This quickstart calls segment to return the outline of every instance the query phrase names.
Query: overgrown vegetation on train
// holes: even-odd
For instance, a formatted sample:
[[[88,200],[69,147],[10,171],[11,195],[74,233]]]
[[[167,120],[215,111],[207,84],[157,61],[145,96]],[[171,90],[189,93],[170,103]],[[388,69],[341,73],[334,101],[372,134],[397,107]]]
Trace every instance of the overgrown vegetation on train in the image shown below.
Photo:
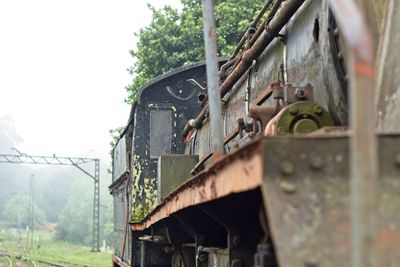
[[[178,10],[168,6],[159,9],[149,6],[153,14],[152,21],[147,27],[143,28],[136,34],[139,39],[136,49],[130,52],[136,63],[128,70],[133,77],[133,82],[126,87],[128,94],[126,102],[131,103],[135,100],[138,89],[155,77],[171,70],[193,62],[204,60],[204,52],[203,29],[201,1],[195,0],[181,0],[182,4],[182,9]],[[232,53],[237,43],[242,36],[249,24],[252,18],[262,6],[264,2],[263,0],[221,0],[216,2],[216,15],[218,46],[218,50],[219,56],[227,56]]]

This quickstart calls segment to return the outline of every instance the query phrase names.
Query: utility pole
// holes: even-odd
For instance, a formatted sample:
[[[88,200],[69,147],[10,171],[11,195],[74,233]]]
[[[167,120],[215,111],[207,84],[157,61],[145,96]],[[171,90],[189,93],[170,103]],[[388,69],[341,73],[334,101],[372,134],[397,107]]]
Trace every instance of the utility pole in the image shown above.
[[[35,219],[34,210],[34,194],[35,196],[34,189],[34,184],[35,178],[33,174],[31,175],[30,184],[30,192],[29,197],[30,201],[29,206],[29,215],[30,233],[30,245],[31,249],[35,248],[33,246],[34,226],[34,217]]]

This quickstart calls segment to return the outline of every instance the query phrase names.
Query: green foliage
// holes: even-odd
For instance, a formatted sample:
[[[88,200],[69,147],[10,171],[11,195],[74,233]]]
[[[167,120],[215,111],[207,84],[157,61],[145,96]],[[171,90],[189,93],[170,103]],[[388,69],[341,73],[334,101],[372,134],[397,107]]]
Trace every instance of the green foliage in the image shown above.
[[[81,179],[74,183],[68,196],[66,205],[59,215],[59,219],[55,237],[56,239],[75,244],[78,244],[90,246],[92,241],[93,205],[93,184],[91,180],[87,179]],[[106,240],[106,242],[110,247],[113,243],[113,210],[112,199],[109,195],[108,190],[102,190],[100,198],[102,204],[100,207],[100,222],[101,224],[100,241]]]
[[[129,97],[125,100],[129,103],[133,102],[139,89],[146,83],[157,76],[186,64],[204,60],[204,52],[203,27],[201,1],[197,0],[181,0],[183,8],[179,11],[169,6],[159,9],[149,6],[153,14],[152,21],[147,27],[143,28],[136,34],[139,39],[136,50],[130,52],[135,60],[135,64],[128,70],[134,77],[133,82],[126,87]],[[216,16],[218,47],[218,52],[219,56],[227,56],[232,53],[238,42],[252,19],[260,9],[265,0],[221,0],[216,3]]]
[[[20,193],[18,193],[12,197],[6,202],[3,213],[3,217],[11,224],[9,225],[20,228],[24,228],[30,225],[29,219],[30,201],[28,196]],[[39,225],[45,221],[45,213],[33,202],[34,214],[34,224]]]
[[[117,128],[108,130],[111,137],[110,146],[111,149],[109,153],[112,157],[112,150],[115,146],[117,142],[120,137],[120,136],[124,129],[124,127],[119,127]]]
[[[110,133],[111,140],[109,144],[110,146],[110,150],[109,154],[111,158],[112,161],[113,159],[113,150],[120,136],[124,129],[124,127],[117,127],[119,128],[111,129],[109,131],[109,135]],[[112,171],[109,167],[107,170],[107,171],[110,175],[112,172]]]
[[[103,224],[104,224],[103,229],[103,239],[105,239],[106,240],[108,245],[111,246],[114,244],[114,227],[113,216],[114,214],[112,198],[110,198],[110,200],[105,208],[104,212],[99,215],[101,215]],[[103,196],[103,202],[105,198]]]
[[[93,203],[91,186],[90,181],[84,183],[80,182],[74,184],[68,198],[68,201],[65,207],[61,212],[59,216],[59,223],[57,228],[56,237],[57,239],[72,243],[90,245],[92,229],[92,203]]]
[[[90,247],[86,246],[75,245],[54,239],[54,232],[47,230],[36,230],[34,234],[34,249],[31,249],[26,243],[26,232],[21,230],[16,232],[4,227],[0,226],[0,238],[3,242],[0,242],[0,251],[6,251],[11,255],[25,255],[29,258],[35,261],[37,266],[49,266],[38,262],[38,261],[42,260],[53,263],[57,263],[61,266],[80,267],[84,266],[105,267],[110,267],[111,252],[102,252],[92,253]],[[0,261],[0,266],[9,266],[7,265],[2,265]]]

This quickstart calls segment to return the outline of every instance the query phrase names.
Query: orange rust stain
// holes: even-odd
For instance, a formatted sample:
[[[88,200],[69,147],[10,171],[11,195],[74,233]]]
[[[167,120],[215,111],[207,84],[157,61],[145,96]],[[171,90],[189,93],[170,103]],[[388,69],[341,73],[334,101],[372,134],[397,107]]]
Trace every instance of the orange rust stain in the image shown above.
[[[375,75],[375,67],[373,65],[365,63],[356,63],[355,66],[355,71],[357,74],[361,74],[370,77],[374,77]]]
[[[262,184],[262,172],[263,164],[261,158],[260,149],[252,150],[252,154],[247,156],[245,160],[238,157],[232,159],[224,164],[216,165],[204,174],[197,177],[185,186],[180,187],[175,193],[173,197],[168,198],[159,206],[146,218],[142,222],[133,224],[132,228],[138,230],[144,230],[154,223],[170,215],[171,214],[189,206],[199,204],[219,198],[228,195],[232,193],[241,192],[253,189]]]
[[[383,251],[394,250],[398,250],[400,246],[400,231],[396,230],[392,230],[387,227],[385,227],[379,231],[377,242],[377,246],[379,250]]]
[[[194,132],[194,130],[190,130],[185,139],[184,138],[184,143],[186,146],[189,142]]]

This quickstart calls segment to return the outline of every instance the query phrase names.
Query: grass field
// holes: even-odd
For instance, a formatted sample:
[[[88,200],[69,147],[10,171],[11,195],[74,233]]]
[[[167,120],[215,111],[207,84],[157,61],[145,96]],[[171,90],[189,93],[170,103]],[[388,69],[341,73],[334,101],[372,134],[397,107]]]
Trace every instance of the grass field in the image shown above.
[[[80,246],[60,241],[54,240],[54,232],[50,232],[47,230],[36,231],[34,238],[34,249],[30,248],[30,242],[27,241],[25,232],[21,231],[5,229],[0,232],[0,250],[5,251],[12,255],[24,255],[33,260],[42,260],[55,263],[59,263],[68,266],[74,266],[107,267],[111,266],[111,253],[103,252],[98,252],[94,253],[90,251],[90,247]],[[37,263],[38,267],[43,265]]]

